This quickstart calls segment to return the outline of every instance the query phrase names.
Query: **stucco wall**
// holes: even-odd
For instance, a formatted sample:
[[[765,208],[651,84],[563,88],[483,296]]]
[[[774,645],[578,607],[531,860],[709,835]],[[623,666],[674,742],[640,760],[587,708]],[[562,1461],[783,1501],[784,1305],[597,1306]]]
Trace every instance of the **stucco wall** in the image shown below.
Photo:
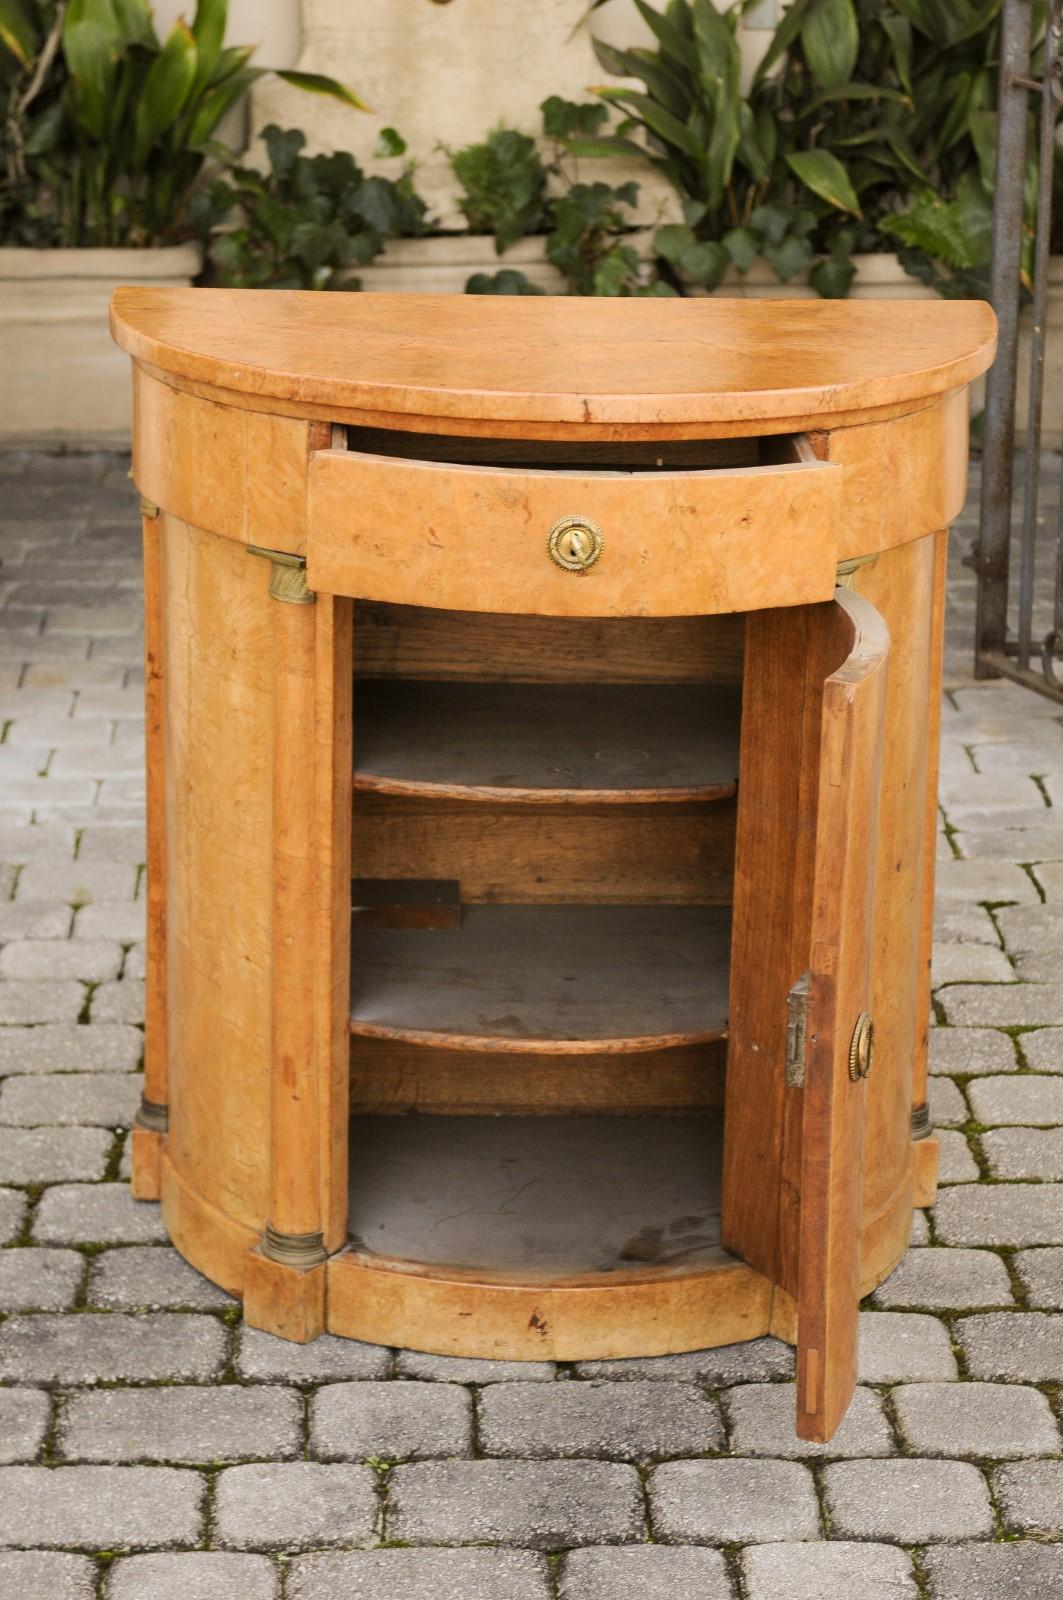
[[[499,122],[538,133],[540,104],[550,93],[581,101],[604,75],[593,54],[586,16],[590,0],[353,0],[302,0],[302,45],[299,67],[332,75],[352,85],[374,109],[368,116],[292,89],[277,80],[263,82],[256,91],[252,118],[257,129],[270,120],[304,128],[312,148],[347,147],[379,171],[397,170],[400,163],[383,163],[371,153],[380,127],[391,124],[401,132],[418,164],[418,184],[442,228],[464,226],[453,204],[454,182],[441,146],[456,147],[480,138]],[[618,163],[584,163],[586,177],[637,178],[643,188],[642,220],[653,221],[670,198],[650,170]],[[646,42],[645,28],[628,0],[611,0],[595,14],[594,28],[620,45]]]

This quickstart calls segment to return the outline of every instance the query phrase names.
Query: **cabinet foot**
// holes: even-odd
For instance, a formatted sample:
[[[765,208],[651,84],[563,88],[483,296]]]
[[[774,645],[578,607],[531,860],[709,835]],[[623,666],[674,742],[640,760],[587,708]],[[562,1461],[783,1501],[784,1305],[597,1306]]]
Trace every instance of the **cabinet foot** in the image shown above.
[[[913,1141],[913,1203],[917,1208],[931,1206],[935,1203],[937,1192],[939,1156],[939,1140],[931,1136]]]
[[[247,1325],[297,1343],[307,1343],[319,1336],[325,1328],[326,1267],[324,1261],[308,1268],[295,1267],[273,1260],[257,1248],[248,1255],[244,1283],[243,1315]]]
[[[161,1198],[161,1161],[164,1137],[162,1133],[134,1126],[131,1133],[131,1161],[132,1169],[131,1190],[134,1200],[157,1201]]]

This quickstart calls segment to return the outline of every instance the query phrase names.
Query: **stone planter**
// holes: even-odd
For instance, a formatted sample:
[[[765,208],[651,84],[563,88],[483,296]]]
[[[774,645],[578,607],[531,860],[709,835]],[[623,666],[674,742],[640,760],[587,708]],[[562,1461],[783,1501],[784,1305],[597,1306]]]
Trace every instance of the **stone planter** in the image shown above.
[[[108,303],[118,284],[189,285],[201,268],[200,246],[185,244],[157,249],[80,249],[42,250],[10,248],[0,250],[0,357],[5,375],[5,403],[0,421],[0,440],[121,443],[128,440],[131,421],[131,396],[126,359],[111,341],[108,326]]]
[[[554,295],[568,292],[563,275],[546,259],[544,236],[521,238],[501,256],[496,255],[493,237],[467,234],[451,234],[391,241],[376,262],[357,271],[366,291],[413,292],[463,292],[467,278],[478,272],[493,274],[505,268],[519,270],[533,283]],[[625,241],[633,245],[647,274],[653,262],[653,229],[633,231]]]

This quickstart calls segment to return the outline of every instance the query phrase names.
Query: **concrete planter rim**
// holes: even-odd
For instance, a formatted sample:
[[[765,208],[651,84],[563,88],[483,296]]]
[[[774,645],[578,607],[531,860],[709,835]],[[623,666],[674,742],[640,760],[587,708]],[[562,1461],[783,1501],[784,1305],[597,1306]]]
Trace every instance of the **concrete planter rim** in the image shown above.
[[[24,247],[0,247],[0,280],[89,280],[142,281],[156,279],[190,278],[197,275],[202,266],[202,248],[197,242],[187,242],[172,246],[137,248],[132,247],[39,249]]]

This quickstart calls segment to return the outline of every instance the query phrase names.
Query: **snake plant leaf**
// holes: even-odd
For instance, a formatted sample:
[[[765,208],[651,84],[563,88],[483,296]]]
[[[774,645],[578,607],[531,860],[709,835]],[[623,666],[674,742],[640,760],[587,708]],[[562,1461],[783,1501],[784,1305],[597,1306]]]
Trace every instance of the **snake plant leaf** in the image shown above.
[[[245,70],[254,54],[257,46],[224,47],[218,58],[210,79],[210,87],[215,88]],[[258,68],[254,70],[257,76],[265,76],[266,69]]]
[[[0,42],[22,67],[29,67],[38,48],[39,36],[26,10],[19,0],[0,0]]]
[[[894,64],[900,83],[907,94],[911,97],[913,91],[912,78],[912,34],[910,21],[904,15],[881,15],[878,20],[889,40]]]
[[[845,82],[823,90],[808,101],[802,109],[802,115],[810,115],[823,104],[836,101],[859,100],[867,101],[884,100],[899,104],[907,109],[912,109],[912,99],[904,92],[884,86],[855,82]]]
[[[858,199],[844,167],[837,157],[824,149],[786,154],[786,161],[797,177],[818,196],[837,208],[859,217],[861,213]]]
[[[228,0],[198,0],[191,28],[196,43],[197,55],[196,75],[192,93],[193,98],[208,84],[221,57],[227,20]]]
[[[741,97],[740,79],[741,63],[740,53],[732,24],[717,11],[711,0],[694,0],[694,26],[703,83],[713,111],[712,124],[705,161],[705,169],[710,207],[719,205],[731,176],[741,137],[740,113]]]
[[[577,158],[628,157],[644,161],[647,156],[647,148],[633,140],[616,135],[606,135],[590,139],[582,138],[569,141],[567,147],[571,154]]]
[[[793,4],[786,10],[772,37],[771,43],[755,70],[752,87],[757,87],[770,73],[773,67],[785,56],[799,36],[804,22],[816,0],[794,0]]]
[[[665,54],[687,70],[698,70],[699,62],[697,50],[693,42],[675,22],[658,12],[644,0],[634,0],[635,7],[644,21],[657,38]]]
[[[91,138],[102,140],[108,125],[109,113],[121,49],[121,30],[110,0],[71,0],[64,18],[62,41],[63,54],[71,77],[71,98],[76,119]]]
[[[114,11],[125,42],[157,46],[158,41],[153,22],[151,7],[146,0],[113,0]]]
[[[666,143],[675,146],[696,159],[700,159],[704,153],[702,146],[694,137],[684,123],[650,97],[633,90],[608,87],[596,89],[600,97],[631,109],[639,121]]]
[[[349,88],[331,77],[320,74],[286,69],[276,72],[278,76],[286,82],[305,91],[335,99],[355,109],[368,112],[371,108]]]
[[[819,0],[803,21],[800,38],[814,82],[823,90],[851,81],[856,62],[859,44],[859,30],[852,0]]]
[[[179,16],[160,51],[151,64],[138,99],[134,119],[132,161],[135,168],[142,168],[154,142],[171,127],[190,97],[196,77],[198,55],[195,38],[184,20]]]
[[[243,99],[253,76],[245,74],[230,77],[219,85],[209,86],[196,99],[187,135],[187,142],[190,148],[200,151],[204,151],[217,125],[228,110]]]

